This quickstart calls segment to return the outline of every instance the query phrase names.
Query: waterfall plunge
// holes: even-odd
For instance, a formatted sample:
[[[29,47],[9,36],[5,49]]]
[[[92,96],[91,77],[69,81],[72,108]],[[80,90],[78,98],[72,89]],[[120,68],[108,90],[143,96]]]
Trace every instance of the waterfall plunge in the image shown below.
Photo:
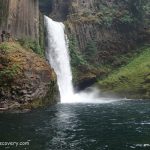
[[[90,91],[86,92],[74,93],[73,88],[72,79],[72,75],[70,63],[68,48],[68,44],[67,37],[64,32],[64,28],[65,28],[64,24],[60,22],[56,22],[51,19],[50,18],[45,16],[45,18],[44,19],[47,32],[47,45],[46,56],[50,64],[53,68],[54,69],[57,76],[57,82],[59,89],[62,103],[108,103],[113,101],[115,100],[109,99],[110,100],[103,98],[99,98],[99,91],[95,88]]]
[[[65,27],[63,23],[56,22],[49,18],[45,16],[45,24],[47,31],[47,42],[48,40],[47,47],[46,55],[49,62],[54,69],[56,73],[57,77],[57,81],[60,93],[61,98],[61,102],[65,102],[69,101],[69,97],[70,98],[74,95],[72,81],[72,75],[71,70],[69,57],[68,50],[67,37],[64,32],[64,29]]]

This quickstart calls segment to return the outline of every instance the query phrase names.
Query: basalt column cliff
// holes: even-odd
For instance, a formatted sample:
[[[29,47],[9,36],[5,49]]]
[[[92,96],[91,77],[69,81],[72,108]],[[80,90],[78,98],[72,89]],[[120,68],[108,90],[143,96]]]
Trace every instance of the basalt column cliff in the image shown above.
[[[0,0],[0,31],[3,30],[9,31],[15,38],[20,38],[18,39],[25,38],[29,38],[34,40],[39,38],[39,4],[38,0]]]
[[[109,58],[110,54],[127,51],[128,50],[133,49],[138,42],[144,42],[141,40],[144,32],[143,19],[141,15],[142,8],[142,4],[138,1],[130,1],[132,2],[121,0],[68,0],[67,2],[64,0],[57,1],[53,0],[53,4],[52,4],[50,16],[55,19],[61,21],[65,21],[67,25],[69,33],[74,35],[78,42],[79,50],[84,53],[88,47],[88,43],[94,42],[98,52],[97,59],[98,62],[101,63],[100,59],[104,52]]]
[[[107,76],[113,71],[129,63],[136,55],[137,58],[137,53],[144,51],[142,47],[150,43],[150,25],[149,18],[150,2],[147,0],[82,0],[46,0],[42,3],[49,5],[49,9],[43,9],[43,12],[46,12],[52,18],[57,21],[63,21],[66,26],[66,31],[68,35],[69,39],[69,47],[74,80],[76,85],[78,85],[81,89],[88,86],[97,80],[101,80]],[[142,92],[140,84],[147,83],[144,79],[144,74],[150,74],[148,73],[143,73],[143,83],[137,84],[139,88]],[[147,85],[146,88],[142,90],[147,93],[148,87]],[[114,88],[114,85],[110,84],[108,87]],[[141,81],[137,77],[137,81]],[[135,89],[131,88],[131,84],[129,89]],[[125,91],[124,87],[122,91]],[[44,5],[41,6],[44,8]]]

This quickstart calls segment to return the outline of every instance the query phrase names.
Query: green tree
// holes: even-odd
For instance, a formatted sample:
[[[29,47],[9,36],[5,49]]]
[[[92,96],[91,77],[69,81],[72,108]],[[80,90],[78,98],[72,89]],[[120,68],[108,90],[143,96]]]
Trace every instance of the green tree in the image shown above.
[[[69,48],[71,60],[71,64],[74,68],[75,67],[86,64],[86,62],[83,57],[81,53],[79,51],[78,44],[77,40],[75,36],[71,35],[69,38]]]
[[[98,50],[97,51],[96,41],[92,40],[88,41],[88,42],[85,49],[85,58],[88,62],[93,63],[97,62],[96,61],[97,52]]]

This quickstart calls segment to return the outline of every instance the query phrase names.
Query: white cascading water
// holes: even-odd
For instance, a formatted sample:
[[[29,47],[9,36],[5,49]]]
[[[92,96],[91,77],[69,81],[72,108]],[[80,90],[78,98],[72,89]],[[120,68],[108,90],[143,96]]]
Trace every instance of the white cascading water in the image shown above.
[[[61,103],[106,103],[114,101],[114,100],[111,99],[111,100],[99,98],[99,90],[98,90],[95,88],[87,92],[74,93],[73,88],[72,79],[72,75],[70,63],[68,48],[68,42],[67,37],[64,32],[65,27],[63,23],[54,21],[48,17],[46,15],[44,19],[47,35],[47,45],[46,56],[50,64],[53,68],[54,69],[57,76],[57,83],[58,85],[61,98]]]
[[[60,93],[61,98],[61,102],[68,101],[71,96],[72,98],[74,91],[73,93],[72,76],[71,70],[69,57],[68,50],[67,37],[64,32],[64,29],[65,27],[63,23],[53,21],[53,20],[46,16],[45,17],[45,24],[47,32],[47,42],[48,40],[47,47],[46,55],[49,62],[54,69],[57,76],[57,81]]]

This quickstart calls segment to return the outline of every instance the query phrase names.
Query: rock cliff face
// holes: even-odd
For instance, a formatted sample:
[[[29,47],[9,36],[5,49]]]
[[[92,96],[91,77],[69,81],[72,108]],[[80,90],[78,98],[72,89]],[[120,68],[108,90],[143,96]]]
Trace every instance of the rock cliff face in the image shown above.
[[[66,29],[68,34],[69,40],[71,36],[71,55],[73,55],[72,60],[76,62],[74,66],[76,75],[79,79],[80,77],[83,82],[86,73],[86,80],[88,81],[89,78],[101,77],[101,75],[109,73],[113,68],[117,68],[126,63],[125,59],[120,57],[125,56],[130,57],[134,52],[135,48],[142,43],[146,42],[149,36],[146,32],[144,25],[143,15],[143,10],[142,6],[144,2],[142,2],[139,0],[128,1],[124,0],[67,0],[52,0],[49,4],[51,8],[49,11],[50,17],[57,21],[63,21],[66,25]],[[87,68],[87,72],[82,73],[83,69]],[[84,58],[86,61],[81,62]],[[86,66],[87,63],[90,66]],[[91,66],[93,67],[91,70]]]
[[[70,12],[70,7],[72,6],[72,2],[74,1],[68,0],[69,1],[61,0],[55,0],[53,1],[52,1],[51,5],[51,9],[50,14],[51,12],[50,16],[54,19],[59,21],[63,21],[67,20],[68,15],[72,12]]]
[[[142,19],[140,15],[139,1],[132,2],[117,0],[67,0],[69,1],[62,0],[56,1],[58,0],[53,0],[51,14],[49,16],[59,21],[65,21],[68,29],[68,33],[74,35],[78,42],[79,50],[84,53],[86,50],[89,43],[94,41],[96,45],[97,49],[97,55],[96,59],[100,64],[103,60],[102,56],[106,57],[104,59],[108,58],[109,56],[117,53],[121,53],[134,48],[138,43],[144,41],[143,35],[143,31],[142,25],[137,24],[136,20]],[[105,55],[102,54],[105,53]]]
[[[37,54],[33,53],[31,50],[27,50],[22,47],[18,44],[16,43],[11,42],[7,43],[4,43],[0,44],[0,111],[3,110],[25,109],[25,108],[29,109],[33,108],[38,107],[47,103],[56,103],[56,99],[54,99],[54,97],[56,90],[56,77],[54,71],[49,66],[44,59],[40,58]]]
[[[0,0],[0,8],[1,6],[0,13],[0,31],[5,30],[11,33],[13,37],[18,38],[29,38],[34,40],[39,38],[39,4],[38,0]]]

